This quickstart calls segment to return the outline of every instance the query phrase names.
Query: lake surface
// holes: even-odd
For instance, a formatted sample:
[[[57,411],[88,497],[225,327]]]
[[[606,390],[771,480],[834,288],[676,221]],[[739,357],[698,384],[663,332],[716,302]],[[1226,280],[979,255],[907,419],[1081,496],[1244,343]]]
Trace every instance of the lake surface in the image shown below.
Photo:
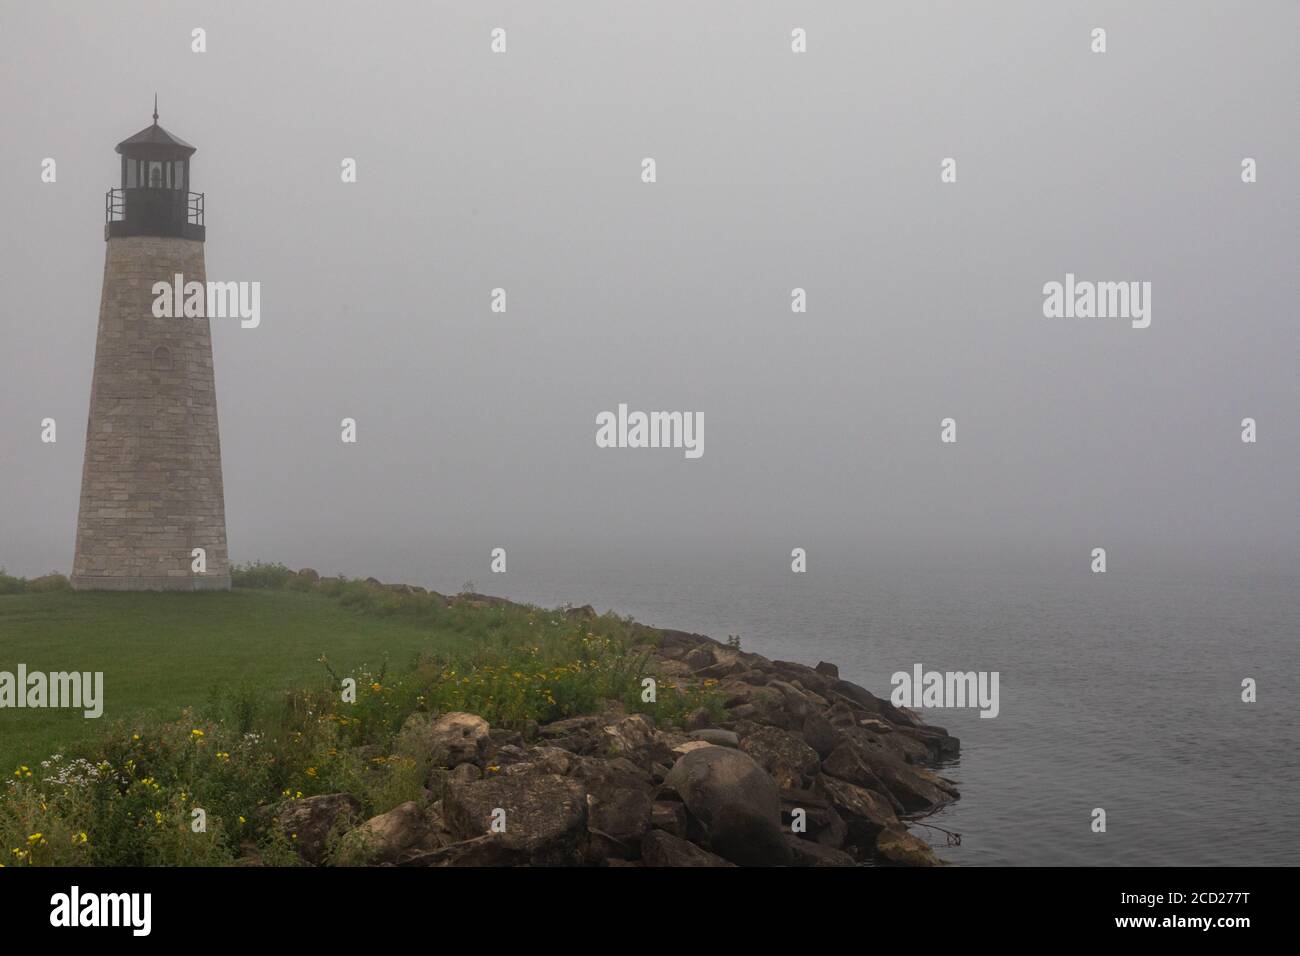
[[[922,716],[962,739],[962,755],[941,772],[959,782],[962,799],[929,820],[962,835],[961,846],[945,848],[943,834],[915,828],[958,864],[1109,865],[1293,865],[1300,840],[1300,726],[1296,721],[1300,682],[1300,589],[1288,574],[1090,574],[1086,560],[1067,566],[1042,563],[1014,570],[988,570],[978,561],[926,567],[810,556],[809,574],[797,575],[767,554],[738,562],[686,551],[669,555],[583,553],[518,555],[512,550],[508,575],[479,574],[478,590],[545,605],[590,603],[655,625],[703,632],[720,639],[739,633],[744,648],[775,658],[838,664],[842,676],[888,697],[891,674],[921,662],[927,669],[1000,672],[1000,716],[982,720],[976,710],[925,710]],[[452,592],[463,583],[446,567],[425,583]],[[1258,703],[1241,703],[1241,680],[1258,681]],[[1091,833],[1092,809],[1106,809],[1107,833]]]

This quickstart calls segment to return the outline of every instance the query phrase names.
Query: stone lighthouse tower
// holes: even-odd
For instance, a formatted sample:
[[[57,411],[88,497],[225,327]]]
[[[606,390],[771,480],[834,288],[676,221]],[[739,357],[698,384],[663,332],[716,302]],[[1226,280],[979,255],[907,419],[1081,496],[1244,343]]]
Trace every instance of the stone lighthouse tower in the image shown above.
[[[221,462],[209,317],[154,317],[155,283],[206,283],[204,194],[191,192],[190,160],[196,149],[159,126],[156,101],[152,125],[118,144],[122,184],[109,190],[106,199],[106,255],[90,403],[72,583],[76,589],[147,590],[204,590],[230,588]]]

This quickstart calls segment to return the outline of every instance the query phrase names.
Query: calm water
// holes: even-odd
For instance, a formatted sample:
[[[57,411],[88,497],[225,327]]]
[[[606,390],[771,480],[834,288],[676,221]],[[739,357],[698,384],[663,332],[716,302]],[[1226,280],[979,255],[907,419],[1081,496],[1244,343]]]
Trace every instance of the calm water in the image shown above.
[[[924,716],[962,738],[962,756],[943,771],[958,781],[963,797],[930,821],[963,834],[962,846],[940,849],[944,857],[961,864],[1208,865],[1293,864],[1300,841],[1300,725],[1296,724],[1299,680],[1300,587],[1276,572],[1252,577],[1093,575],[1076,567],[997,572],[970,565],[944,568],[857,567],[844,559],[797,577],[782,563],[734,563],[678,553],[668,557],[582,554],[551,560],[518,560],[513,551],[508,576],[478,575],[479,590],[548,605],[589,603],[658,625],[699,631],[720,638],[740,633],[744,647],[771,657],[838,664],[842,675],[886,697],[891,674],[921,661],[927,669],[1000,671],[1000,716],[981,720],[976,710],[925,711]],[[425,582],[452,592],[464,581],[445,568]],[[1257,704],[1240,703],[1241,678],[1254,677],[1260,685]],[[1092,808],[1106,808],[1108,833],[1090,833]],[[917,831],[939,845],[942,836]]]

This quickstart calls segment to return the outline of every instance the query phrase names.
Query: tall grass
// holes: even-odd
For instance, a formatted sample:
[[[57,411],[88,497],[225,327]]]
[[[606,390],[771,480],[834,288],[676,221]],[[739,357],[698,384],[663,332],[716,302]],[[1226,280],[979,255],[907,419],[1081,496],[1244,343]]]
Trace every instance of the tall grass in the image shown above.
[[[597,711],[615,701],[627,710],[649,712],[660,725],[671,725],[700,706],[720,715],[720,701],[708,689],[685,689],[656,673],[647,651],[657,632],[617,616],[519,606],[467,594],[449,599],[432,592],[391,588],[339,578],[311,581],[280,565],[260,563],[235,570],[238,586],[315,591],[364,616],[401,617],[440,634],[432,649],[399,668],[384,659],[340,671],[322,654],[320,682],[285,693],[249,684],[218,690],[174,722],[145,719],[115,724],[95,738],[32,766],[16,767],[0,794],[0,861],[9,865],[213,865],[232,862],[253,847],[265,860],[292,862],[292,847],[269,825],[267,808],[282,800],[335,792],[354,793],[369,816],[422,796],[429,769],[426,755],[401,751],[397,735],[411,714],[464,710],[482,715],[490,724],[531,734],[539,723]],[[657,700],[643,701],[643,679],[657,678]]]

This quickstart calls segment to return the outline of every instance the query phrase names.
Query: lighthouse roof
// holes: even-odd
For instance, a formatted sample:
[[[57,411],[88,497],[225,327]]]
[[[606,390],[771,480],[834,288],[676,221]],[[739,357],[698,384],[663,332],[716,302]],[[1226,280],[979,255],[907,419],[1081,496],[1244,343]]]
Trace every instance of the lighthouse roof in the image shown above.
[[[130,154],[134,153],[143,154],[154,152],[167,152],[187,156],[195,152],[196,148],[160,126],[155,120],[153,124],[119,143],[116,148],[117,153]]]

